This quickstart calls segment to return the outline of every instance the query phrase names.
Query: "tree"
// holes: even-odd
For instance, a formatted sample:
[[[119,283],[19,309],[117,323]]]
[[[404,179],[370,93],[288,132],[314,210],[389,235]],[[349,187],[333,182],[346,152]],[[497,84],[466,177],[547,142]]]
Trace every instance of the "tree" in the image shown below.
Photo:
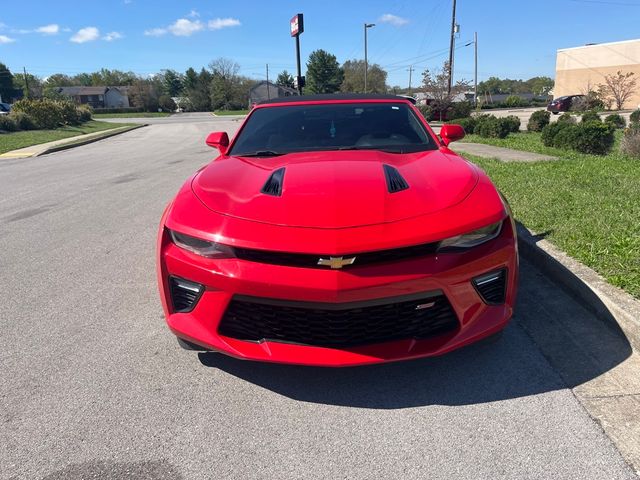
[[[183,87],[187,90],[191,89],[196,88],[198,81],[198,74],[191,66],[185,73],[183,80]]]
[[[523,92],[526,93],[532,92],[537,95],[548,95],[550,91],[554,88],[555,83],[553,79],[549,77],[543,76],[541,77],[539,76],[528,79],[525,83],[528,88],[529,92]]]
[[[343,81],[340,88],[341,92],[364,92],[364,75],[365,65],[364,60],[355,60],[347,60],[342,66],[343,74]],[[379,93],[385,93],[387,90],[386,80],[387,76],[387,72],[378,65],[374,64],[368,66],[367,77],[367,86],[368,92]]]
[[[637,80],[633,77],[635,72],[630,72],[623,74],[620,70],[614,75],[604,75],[605,83],[598,86],[598,92],[600,97],[605,101],[609,100],[609,104],[615,103],[617,110],[621,110],[626,102],[635,92],[637,84]]]
[[[281,86],[290,88],[294,88],[294,79],[292,75],[286,70],[284,70],[278,74],[276,81],[276,84]]]
[[[445,62],[441,70],[437,70],[433,72],[427,69],[423,73],[423,88],[428,97],[432,99],[431,107],[439,120],[446,118],[446,113],[453,105],[455,98],[469,90],[470,86],[469,82],[465,80],[458,80],[452,87],[450,93],[448,91],[449,65]]]
[[[42,96],[43,92],[43,87],[42,80],[38,77],[31,74],[27,73],[26,78],[27,81],[25,83],[25,75],[22,73],[16,73],[13,77],[14,90],[21,90],[25,98],[38,98]],[[28,85],[28,93],[27,90],[27,83]]]
[[[157,111],[159,106],[157,87],[152,80],[137,79],[129,90],[129,97],[130,101],[134,107],[140,108],[146,111]]]
[[[14,78],[10,70],[6,66],[6,65],[0,62],[0,94],[3,102],[9,102],[15,95]]]
[[[163,70],[162,77],[162,84],[163,92],[170,97],[177,97],[182,93],[183,89],[183,80],[181,74],[171,69]]]
[[[343,72],[339,65],[335,56],[321,49],[312,52],[309,57],[307,64],[306,81],[306,91],[311,93],[322,94],[334,93],[339,91],[343,78]]]
[[[219,109],[228,110],[243,108],[245,105],[241,104],[241,97],[239,89],[241,83],[241,79],[238,74],[240,67],[237,63],[232,60],[222,57],[210,62],[209,66],[212,72],[212,78],[210,86],[210,93],[211,107],[215,110]]]
[[[185,79],[184,83],[185,87],[185,96],[189,98],[190,109],[194,111],[211,111],[210,92],[209,90],[212,79],[212,74],[207,70],[203,68],[197,74],[194,69],[190,67],[185,74]]]

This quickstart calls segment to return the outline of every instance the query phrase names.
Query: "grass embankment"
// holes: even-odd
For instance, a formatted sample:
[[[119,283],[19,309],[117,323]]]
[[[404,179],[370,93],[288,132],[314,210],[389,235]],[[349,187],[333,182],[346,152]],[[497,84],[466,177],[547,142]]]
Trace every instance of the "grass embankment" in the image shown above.
[[[505,139],[482,139],[473,135],[466,137],[469,141],[557,156],[560,160],[531,163],[504,163],[494,160],[465,155],[485,170],[508,199],[517,219],[536,233],[545,234],[547,239],[575,258],[597,271],[611,283],[640,298],[640,160],[621,155],[618,148],[621,132],[617,132],[616,146],[608,156],[587,155],[543,146],[538,133],[521,133],[511,135]]]
[[[0,134],[0,154],[13,150],[80,135],[118,128],[129,125],[129,124],[121,124],[102,122],[93,120],[77,126],[68,126],[53,130],[38,130],[22,131]]]
[[[135,113],[131,112],[132,113],[112,113],[114,114],[106,113],[95,113],[91,116],[96,119],[107,118],[144,118],[163,117],[167,117],[171,115],[170,113],[166,112],[139,112]]]
[[[218,110],[213,112],[214,115],[219,116],[230,116],[247,115],[249,111],[250,110]]]

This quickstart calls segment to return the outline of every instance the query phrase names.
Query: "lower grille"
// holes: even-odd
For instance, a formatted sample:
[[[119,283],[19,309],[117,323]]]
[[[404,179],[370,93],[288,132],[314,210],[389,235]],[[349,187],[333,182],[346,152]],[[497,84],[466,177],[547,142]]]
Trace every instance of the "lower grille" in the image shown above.
[[[346,347],[379,343],[403,339],[424,339],[456,330],[459,325],[456,315],[446,297],[440,292],[431,294],[382,300],[373,305],[371,303],[327,304],[275,301],[259,298],[237,296],[231,301],[219,326],[219,334],[246,341],[272,341],[330,347]]]

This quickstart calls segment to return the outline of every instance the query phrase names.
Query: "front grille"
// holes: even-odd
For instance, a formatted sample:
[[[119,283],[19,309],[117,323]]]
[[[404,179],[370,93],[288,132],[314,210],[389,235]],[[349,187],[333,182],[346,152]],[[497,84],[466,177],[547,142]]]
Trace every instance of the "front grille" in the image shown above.
[[[505,302],[506,292],[507,269],[502,269],[479,277],[477,277],[473,280],[473,284],[480,295],[487,304],[494,305],[502,304]]]
[[[307,268],[320,268],[325,269],[330,267],[322,265],[317,265],[320,258],[328,259],[333,255],[308,254],[304,254],[259,250],[234,247],[234,251],[237,258],[260,263]],[[355,257],[355,261],[350,265],[346,265],[342,268],[349,268],[380,263],[392,262],[435,254],[440,242],[433,242],[431,243],[393,249],[376,251],[370,252],[340,255],[344,258],[350,258]]]
[[[219,326],[219,334],[246,341],[272,341],[339,348],[380,343],[403,339],[424,339],[456,330],[459,325],[456,315],[446,297],[440,291],[430,294],[390,299],[383,299],[375,303],[322,304],[301,302],[292,302],[237,296],[232,299]]]

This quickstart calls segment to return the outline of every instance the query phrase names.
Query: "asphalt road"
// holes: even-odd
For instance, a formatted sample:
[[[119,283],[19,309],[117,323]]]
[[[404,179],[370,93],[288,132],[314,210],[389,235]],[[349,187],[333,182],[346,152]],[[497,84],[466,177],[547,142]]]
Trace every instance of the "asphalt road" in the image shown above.
[[[85,146],[37,158],[0,161],[0,287],[0,479],[108,479],[300,478],[613,479],[637,478],[597,423],[585,411],[571,389],[606,372],[629,356],[628,345],[620,344],[595,365],[559,345],[565,353],[561,370],[538,347],[562,316],[589,324],[595,320],[528,264],[523,264],[518,314],[498,343],[473,346],[439,358],[354,369],[316,369],[247,363],[214,354],[197,354],[181,350],[165,325],[156,289],[154,257],[156,227],[164,206],[190,174],[214,156],[203,140],[209,131],[236,128],[237,122],[190,114]]]

